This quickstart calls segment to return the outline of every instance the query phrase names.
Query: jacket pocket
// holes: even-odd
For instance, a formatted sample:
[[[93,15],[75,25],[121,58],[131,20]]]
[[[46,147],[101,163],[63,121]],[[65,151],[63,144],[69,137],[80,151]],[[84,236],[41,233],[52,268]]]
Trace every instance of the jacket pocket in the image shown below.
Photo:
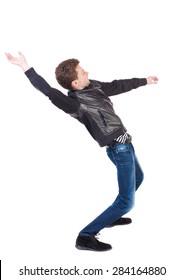
[[[105,120],[105,118],[103,114],[99,109],[98,111],[99,115],[102,122],[104,126],[107,126],[107,124]]]

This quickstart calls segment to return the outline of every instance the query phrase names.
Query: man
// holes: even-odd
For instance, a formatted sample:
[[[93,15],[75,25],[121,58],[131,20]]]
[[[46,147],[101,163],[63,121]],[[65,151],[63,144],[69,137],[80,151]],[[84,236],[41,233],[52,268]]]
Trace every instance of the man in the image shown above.
[[[64,61],[57,66],[55,72],[58,83],[64,88],[68,89],[68,96],[57,89],[53,88],[39,75],[35,71],[33,67],[29,67],[23,54],[20,51],[17,58],[6,52],[7,59],[12,63],[20,66],[23,71],[34,87],[38,89],[48,97],[53,104],[81,122],[87,129],[95,141],[97,141],[100,147],[106,146],[107,155],[115,165],[117,169],[119,192],[114,202],[108,208],[89,224],[85,228],[81,230],[76,240],[76,248],[83,250],[104,251],[112,249],[111,245],[101,242],[95,237],[103,228],[118,225],[122,225],[132,223],[131,219],[122,217],[131,210],[134,205],[134,200],[135,192],[143,181],[143,172],[138,161],[131,141],[132,137],[128,133],[121,120],[116,114],[109,96],[113,96],[149,84],[156,84],[159,79],[155,76],[150,76],[146,78],[138,78],[119,80],[115,80],[111,82],[101,82],[88,79],[88,74],[80,65],[78,59],[69,59]]]

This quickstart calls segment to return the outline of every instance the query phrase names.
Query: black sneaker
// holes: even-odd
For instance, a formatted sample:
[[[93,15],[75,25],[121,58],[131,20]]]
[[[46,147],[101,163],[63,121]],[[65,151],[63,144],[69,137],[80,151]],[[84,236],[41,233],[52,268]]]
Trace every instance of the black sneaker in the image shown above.
[[[107,225],[108,228],[111,227],[119,225],[126,225],[132,223],[132,220],[129,218],[121,218],[123,217],[120,218],[108,226]]]
[[[104,243],[99,241],[94,237],[96,236],[81,236],[79,235],[76,240],[76,244],[75,247],[80,250],[84,250],[99,251],[106,251],[112,249],[111,245],[109,244]]]

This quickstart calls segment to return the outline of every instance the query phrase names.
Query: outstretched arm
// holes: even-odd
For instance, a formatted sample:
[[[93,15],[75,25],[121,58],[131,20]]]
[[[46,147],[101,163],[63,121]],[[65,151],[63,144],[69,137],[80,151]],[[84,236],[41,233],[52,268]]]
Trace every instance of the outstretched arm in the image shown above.
[[[24,72],[27,77],[35,88],[39,90],[47,96],[49,97],[49,95],[52,89],[48,83],[39,75],[37,74],[33,68],[29,66],[24,55],[20,52],[18,52],[18,55],[19,56],[15,57],[9,53],[5,53],[6,57],[7,57],[8,61],[15,65],[19,66]]]
[[[9,62],[13,64],[18,65],[24,72],[27,77],[31,83],[35,88],[43,93],[47,96],[48,96],[52,103],[60,109],[67,113],[74,113],[76,112],[78,108],[78,104],[71,98],[67,96],[60,91],[56,89],[51,87],[44,78],[37,74],[33,67],[31,67],[27,64],[25,56],[20,52],[19,51],[19,56],[17,57],[12,56],[10,53],[5,53],[6,56]]]
[[[5,53],[6,56],[9,62],[11,62],[11,63],[19,66],[24,72],[28,70],[29,68],[30,70],[30,66],[27,63],[25,56],[20,52],[18,52],[19,56],[17,57],[12,56],[10,53]]]
[[[119,94],[130,91],[130,90],[138,88],[138,87],[147,85],[152,84],[157,84],[158,80],[159,79],[155,76],[150,76],[146,78],[137,78],[127,79],[115,80],[111,82],[99,82],[101,86],[103,91],[105,92],[107,96],[111,96]]]

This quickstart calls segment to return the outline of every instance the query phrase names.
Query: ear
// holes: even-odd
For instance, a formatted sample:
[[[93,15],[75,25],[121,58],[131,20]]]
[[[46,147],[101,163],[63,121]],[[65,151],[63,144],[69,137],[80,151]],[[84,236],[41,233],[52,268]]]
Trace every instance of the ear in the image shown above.
[[[78,89],[78,82],[79,81],[75,80],[74,81],[73,80],[71,84],[73,89]]]

